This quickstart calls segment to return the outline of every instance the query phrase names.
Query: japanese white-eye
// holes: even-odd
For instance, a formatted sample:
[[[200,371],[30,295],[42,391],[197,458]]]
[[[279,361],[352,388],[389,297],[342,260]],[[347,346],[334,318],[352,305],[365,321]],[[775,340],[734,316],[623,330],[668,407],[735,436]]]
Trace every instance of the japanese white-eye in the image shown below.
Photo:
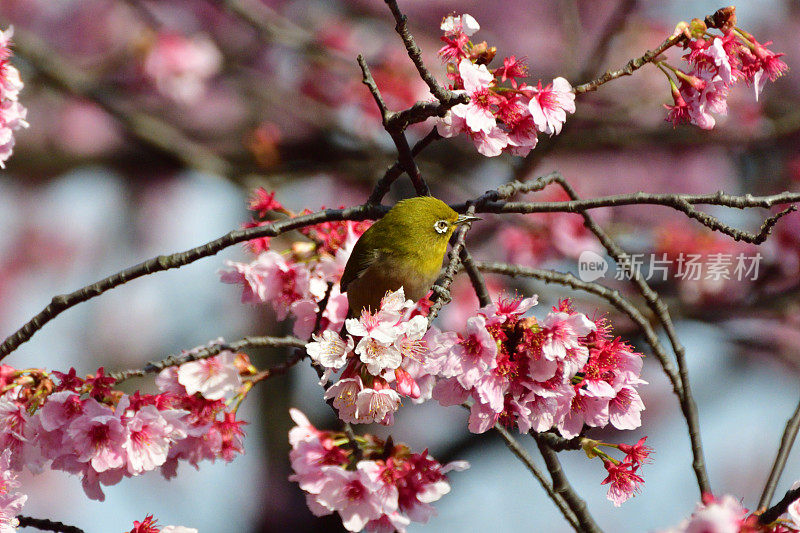
[[[341,279],[341,290],[347,294],[351,316],[359,316],[363,307],[376,311],[379,307],[380,301],[387,291],[395,291],[402,286],[407,298],[417,301],[426,295],[439,274],[450,237],[459,225],[479,218],[459,214],[442,201],[432,197],[415,197],[398,202],[384,217],[373,224],[356,242]]]

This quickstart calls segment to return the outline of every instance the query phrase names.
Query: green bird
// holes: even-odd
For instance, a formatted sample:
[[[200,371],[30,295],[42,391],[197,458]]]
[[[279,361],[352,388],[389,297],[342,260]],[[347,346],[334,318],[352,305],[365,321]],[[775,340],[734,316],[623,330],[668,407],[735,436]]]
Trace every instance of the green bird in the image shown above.
[[[380,302],[387,291],[395,291],[402,287],[407,298],[417,301],[426,295],[439,274],[449,240],[458,225],[480,219],[473,216],[460,215],[442,201],[432,197],[415,197],[398,202],[385,216],[374,224],[359,238],[345,267],[340,283],[341,291],[347,293],[350,316],[359,316],[363,308],[379,310]]]

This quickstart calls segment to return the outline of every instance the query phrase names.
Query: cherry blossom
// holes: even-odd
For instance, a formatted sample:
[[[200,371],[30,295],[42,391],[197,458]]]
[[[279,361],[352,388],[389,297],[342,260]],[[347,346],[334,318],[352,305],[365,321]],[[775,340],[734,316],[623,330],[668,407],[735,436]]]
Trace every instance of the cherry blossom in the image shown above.
[[[235,361],[236,355],[225,349],[216,356],[186,363],[179,367],[177,375],[179,383],[185,387],[187,394],[191,395],[198,393],[210,400],[219,400],[225,398],[226,394],[238,389],[242,383]]]
[[[353,338],[348,336],[346,343],[336,332],[329,330],[324,330],[321,335],[312,334],[313,342],[306,344],[306,351],[313,361],[321,366],[337,370],[344,366],[347,360],[348,353],[354,349]]]
[[[468,36],[471,36],[479,30],[480,26],[476,20],[470,14],[464,14],[459,16],[455,15],[449,15],[443,19],[440,27],[447,37],[462,33]]]
[[[632,463],[622,462],[616,464],[610,461],[605,461],[604,465],[608,473],[608,477],[601,484],[610,484],[607,496],[609,500],[613,502],[616,507],[618,507],[639,491],[639,484],[643,482],[643,479],[635,473],[636,468]]]
[[[530,113],[539,131],[549,135],[559,134],[566,120],[567,113],[575,113],[575,95],[569,82],[564,77],[556,77],[552,83],[542,87],[541,80],[535,88],[531,88],[532,94],[529,105]]]
[[[406,445],[396,443],[391,446],[372,435],[365,435],[351,444],[343,433],[316,430],[298,410],[292,408],[291,415],[298,424],[290,432],[292,474],[290,480],[298,482],[301,489],[306,492],[309,509],[317,516],[338,513],[345,528],[350,531],[359,531],[365,528],[369,531],[401,531],[412,522],[425,522],[436,512],[432,504],[451,490],[446,473],[468,469],[468,463],[460,461],[442,465],[426,453],[412,453]],[[360,459],[353,464],[353,445],[359,447]]]
[[[495,78],[488,70],[485,65],[476,65],[466,58],[458,64],[459,73],[463,83],[464,90],[470,98],[470,102],[466,104],[459,104],[453,107],[450,111],[453,115],[463,118],[468,129],[473,132],[481,132],[485,134],[490,134],[497,124],[491,107],[497,104],[498,99],[490,89],[490,85]]]

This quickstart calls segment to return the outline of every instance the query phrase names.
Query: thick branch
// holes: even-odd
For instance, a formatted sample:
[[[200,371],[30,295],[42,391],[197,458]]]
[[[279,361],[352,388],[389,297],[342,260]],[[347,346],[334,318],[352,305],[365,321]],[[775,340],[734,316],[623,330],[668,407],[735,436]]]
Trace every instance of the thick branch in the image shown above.
[[[552,479],[553,490],[562,497],[576,517],[580,527],[575,529],[580,533],[599,533],[602,531],[596,523],[588,510],[585,502],[574,490],[570,484],[562,468],[556,452],[548,446],[544,440],[541,440],[538,434],[532,433],[532,435],[536,441]]]
[[[784,469],[789,454],[796,439],[798,431],[800,427],[800,401],[793,414],[788,420],[774,462],[758,504],[759,509],[766,508],[769,504],[773,496],[781,475]],[[761,523],[768,523],[771,521]]]
[[[274,236],[302,227],[337,220],[361,220],[378,218],[388,210],[384,206],[362,205],[344,209],[329,209],[276,222],[266,226],[236,230],[198,247],[174,254],[157,256],[71,293],[54,297],[50,304],[21,328],[7,338],[0,346],[0,360],[28,340],[48,322],[69,308],[91,299],[132,280],[146,275],[187,265],[202,258],[212,256],[227,247],[259,237]]]

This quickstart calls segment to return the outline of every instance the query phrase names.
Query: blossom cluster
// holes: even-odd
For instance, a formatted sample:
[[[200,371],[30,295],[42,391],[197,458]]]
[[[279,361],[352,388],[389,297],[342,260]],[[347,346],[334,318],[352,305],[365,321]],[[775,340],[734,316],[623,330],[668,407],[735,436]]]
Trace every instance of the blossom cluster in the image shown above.
[[[351,442],[345,434],[316,429],[298,409],[291,409],[291,415],[297,425],[289,433],[291,465],[294,473],[289,479],[298,482],[301,489],[307,493],[307,504],[315,515],[322,516],[338,512],[346,529],[350,531],[398,531],[402,533],[412,521],[424,523],[436,513],[432,504],[450,491],[447,472],[468,469],[468,463],[460,461],[442,465],[426,452],[414,453],[405,445],[382,440],[372,435],[364,435]]]
[[[231,269],[220,271],[221,282],[242,285],[242,302],[256,304],[270,304],[279,321],[290,316],[294,318],[294,335],[306,339],[312,332],[319,309],[318,305],[325,297],[331,285],[327,306],[322,316],[321,329],[337,329],[341,327],[347,314],[348,306],[347,298],[339,289],[339,282],[353,247],[358,238],[370,225],[364,222],[337,221],[324,223],[302,229],[304,234],[311,240],[304,242],[295,242],[291,249],[280,252],[271,249],[268,238],[249,241],[249,248],[258,254],[254,260],[248,263],[229,261],[225,262]],[[250,208],[262,218],[270,211],[289,213],[274,197],[274,193],[268,193],[260,187],[251,199]],[[261,226],[270,222],[255,220],[248,227]]]
[[[376,312],[364,309],[360,317],[347,319],[345,323],[346,334],[343,339],[336,331],[326,330],[319,335],[315,334],[306,347],[309,357],[324,370],[322,383],[326,384],[333,374],[344,368],[338,380],[326,390],[325,396],[337,410],[341,419],[346,422],[359,423],[378,422],[385,425],[393,424],[394,414],[401,406],[401,395],[420,402],[429,397],[433,382],[431,374],[426,369],[427,361],[453,344],[455,338],[440,333],[435,329],[427,330],[428,320],[418,312],[417,305],[406,299],[402,287],[397,291],[387,293]]]
[[[741,80],[749,86],[753,86],[756,100],[768,80],[774,81],[787,70],[787,65],[779,58],[784,54],[778,54],[766,48],[772,42],[760,43],[752,35],[736,26],[735,8],[725,8],[717,13],[728,18],[721,28],[720,35],[710,33],[704,22],[696,19],[689,24],[681,24],[675,32],[683,32],[687,38],[682,43],[688,68],[683,71],[664,62],[657,63],[669,79],[674,105],[664,105],[668,109],[667,120],[675,124],[690,123],[704,129],[712,129],[716,123],[715,115],[727,115],[727,97],[732,86]]]
[[[103,501],[102,485],[116,484],[124,477],[136,476],[159,468],[166,479],[175,476],[179,460],[184,460],[196,467],[201,460],[231,460],[239,453],[243,453],[241,421],[226,407],[225,396],[232,395],[241,383],[238,367],[250,372],[245,356],[227,352],[208,360],[186,363],[178,369],[171,367],[162,371],[156,380],[161,392],[155,395],[136,392],[130,396],[114,388],[116,380],[106,375],[102,367],[93,375],[81,379],[72,368],[67,374],[56,371],[49,373],[38,369],[20,370],[4,365],[0,368],[0,386],[6,391],[0,399],[0,444],[10,452],[11,467],[18,472],[24,466],[36,474],[47,467],[81,476],[83,489],[90,498]]]
[[[19,71],[10,62],[11,52],[10,47],[14,29],[10,27],[5,31],[0,30],[0,168],[5,168],[4,162],[11,156],[15,142],[14,137],[14,131],[29,126],[26,121],[27,110],[18,100],[19,93],[23,87]]]
[[[611,326],[602,317],[591,320],[583,314],[576,312],[568,300],[563,301],[541,321],[522,315],[537,302],[536,298],[501,299],[467,320],[465,330],[442,363],[432,396],[444,405],[461,404],[472,398],[469,425],[470,431],[485,432],[499,422],[509,426],[516,425],[520,432],[546,431],[554,427],[567,439],[579,435],[584,426],[603,427],[610,423],[618,429],[633,429],[641,425],[641,412],[645,407],[637,391],[637,386],[646,383],[639,378],[643,357],[621,339],[611,337]]]
[[[487,66],[494,58],[496,50],[485,43],[473,44],[469,38],[481,28],[472,16],[465,14],[459,16],[451,15],[442,20],[441,29],[445,32],[441,39],[445,44],[439,51],[440,57],[446,62],[452,90],[469,95],[469,103],[454,106],[437,124],[438,133],[445,138],[464,133],[468,135],[480,153],[489,157],[499,155],[504,152],[524,157],[537,145],[538,133],[550,135],[559,134],[568,114],[575,111],[575,95],[569,82],[560,76],[544,86],[540,79],[536,85],[529,85],[518,80],[527,77],[528,69],[524,61],[513,56],[505,57],[502,66],[490,70]]]
[[[175,526],[169,525],[162,528],[158,527],[157,522],[152,515],[147,515],[143,521],[134,521],[134,526],[129,533],[198,533],[198,529],[179,526]]]

